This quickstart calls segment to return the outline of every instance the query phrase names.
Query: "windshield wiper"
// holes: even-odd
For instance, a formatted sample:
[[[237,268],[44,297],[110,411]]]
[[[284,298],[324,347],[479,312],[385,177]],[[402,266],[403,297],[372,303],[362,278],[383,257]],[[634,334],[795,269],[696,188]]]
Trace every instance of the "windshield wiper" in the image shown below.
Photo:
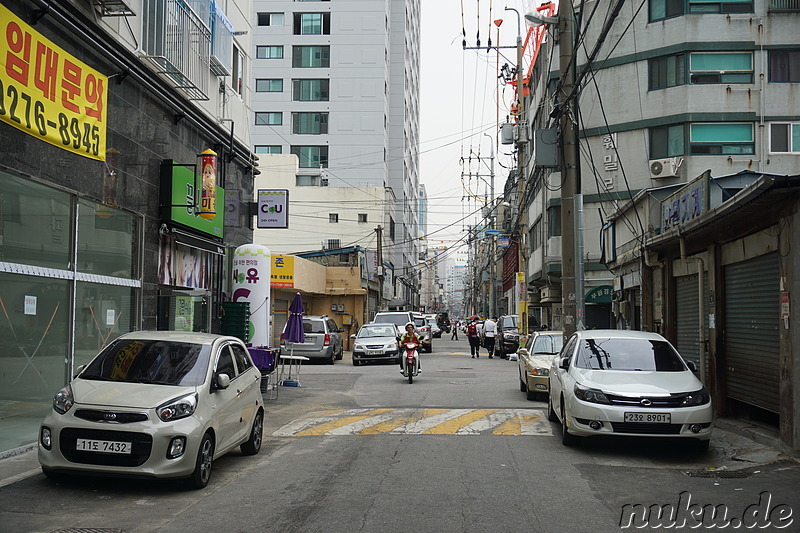
[[[82,379],[90,380],[105,381],[117,381],[115,380],[110,378],[97,375],[84,375],[82,374],[78,376]]]
[[[148,378],[136,378],[138,379],[124,380],[127,382],[149,384],[170,385],[174,385],[174,383],[163,381],[147,379]]]

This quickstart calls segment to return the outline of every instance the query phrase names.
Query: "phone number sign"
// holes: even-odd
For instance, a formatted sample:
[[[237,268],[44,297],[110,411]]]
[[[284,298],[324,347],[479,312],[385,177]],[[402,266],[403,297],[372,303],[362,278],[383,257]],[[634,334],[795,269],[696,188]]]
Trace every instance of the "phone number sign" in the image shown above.
[[[77,59],[45,38],[4,6],[0,5],[0,87],[0,120],[28,134],[73,153],[101,161],[105,161],[106,131],[106,109],[108,78]]]

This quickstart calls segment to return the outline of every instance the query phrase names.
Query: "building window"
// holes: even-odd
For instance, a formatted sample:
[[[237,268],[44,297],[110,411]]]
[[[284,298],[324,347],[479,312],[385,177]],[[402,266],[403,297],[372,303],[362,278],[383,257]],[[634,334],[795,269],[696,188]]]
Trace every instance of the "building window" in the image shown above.
[[[292,81],[293,88],[292,95],[293,101],[329,101],[329,88],[330,80],[326,79],[296,79]]]
[[[257,13],[257,22],[258,26],[283,26],[285,20],[284,13]]]
[[[296,68],[326,68],[330,66],[330,46],[293,46],[292,66]]]
[[[561,236],[561,206],[552,206],[547,209],[548,223],[548,237],[556,237]]]
[[[330,13],[294,13],[294,24],[293,33],[296,35],[330,35]]]
[[[234,90],[239,96],[243,95],[245,72],[245,56],[242,50],[234,42],[233,47],[233,58],[231,81],[232,86]]]
[[[529,246],[531,251],[535,250],[539,248],[543,245],[542,232],[542,218],[540,217],[533,225],[529,233]]]
[[[740,83],[753,83],[753,55],[749,52],[726,52],[722,53],[690,53],[690,80],[691,84]]]
[[[282,59],[284,56],[283,46],[277,45],[272,45],[268,46],[256,46],[256,59]]]
[[[337,223],[339,222],[339,218],[337,213],[330,213],[329,216],[329,223]]]
[[[282,125],[282,112],[255,112],[255,125]]]
[[[320,178],[318,175],[296,175],[296,186],[318,186]]]
[[[649,132],[650,148],[650,159],[658,159],[682,155],[685,153],[685,129],[683,124],[673,125],[650,128]]]
[[[683,53],[675,55],[660,57],[649,60],[649,90],[656,90],[685,84],[685,57]]]
[[[696,123],[689,126],[690,136],[689,141],[691,154],[717,154],[721,155],[750,154],[754,154],[754,135],[752,123]]]
[[[300,168],[328,168],[328,146],[292,146],[290,152],[298,156]]]
[[[775,50],[769,52],[769,82],[787,82],[800,83],[800,50]]]
[[[258,145],[254,147],[254,149],[256,154],[282,154],[282,146],[278,145]]]
[[[800,123],[774,123],[770,125],[770,152],[777,153],[800,153]]]
[[[328,112],[292,112],[292,134],[311,134],[315,135],[328,133]]]
[[[389,220],[389,236],[392,241],[396,240],[395,239],[395,223],[392,217],[390,215]]]
[[[283,92],[283,79],[257,79],[255,87],[256,92]]]
[[[359,213],[358,216],[358,222],[361,223],[367,223],[368,219],[368,218],[367,214],[363,213]]]
[[[650,0],[649,9],[649,19],[651,22],[683,15],[686,13],[695,14],[720,13],[753,13],[753,0]]]

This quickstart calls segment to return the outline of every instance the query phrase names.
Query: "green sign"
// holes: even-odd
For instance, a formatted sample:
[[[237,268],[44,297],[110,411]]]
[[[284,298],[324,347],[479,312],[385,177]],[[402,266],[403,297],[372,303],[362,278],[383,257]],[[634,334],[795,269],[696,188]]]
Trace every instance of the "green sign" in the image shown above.
[[[588,304],[611,303],[612,299],[613,287],[609,285],[602,285],[589,290],[584,297],[584,303]]]
[[[171,183],[169,217],[171,221],[210,235],[219,238],[223,238],[224,216],[220,211],[211,219],[204,219],[199,216],[199,207],[202,184],[201,180],[192,169],[178,164],[167,165],[163,166],[169,170],[168,176]],[[215,185],[216,197],[216,206],[225,206],[225,190]]]

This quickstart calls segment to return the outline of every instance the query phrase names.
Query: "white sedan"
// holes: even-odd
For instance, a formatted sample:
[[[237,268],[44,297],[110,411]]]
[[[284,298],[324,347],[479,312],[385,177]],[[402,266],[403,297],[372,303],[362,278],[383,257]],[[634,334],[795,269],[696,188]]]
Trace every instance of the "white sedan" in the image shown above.
[[[83,474],[161,478],[186,478],[193,488],[204,488],[210,480],[212,461],[238,446],[245,455],[257,454],[261,447],[264,411],[260,385],[261,373],[254,365],[245,345],[238,338],[211,334],[173,331],[131,332],[113,341],[85,367],[79,368],[78,375],[55,395],[51,411],[44,419],[40,429],[38,456],[43,472],[50,478],[72,473]]]
[[[669,438],[693,438],[701,451],[707,451],[712,430],[713,412],[709,392],[693,373],[695,369],[692,361],[687,365],[670,343],[659,334],[626,330],[589,330],[577,332],[570,337],[559,356],[553,360],[549,375],[548,419],[561,423],[563,445],[575,444],[579,436],[609,435]]]

